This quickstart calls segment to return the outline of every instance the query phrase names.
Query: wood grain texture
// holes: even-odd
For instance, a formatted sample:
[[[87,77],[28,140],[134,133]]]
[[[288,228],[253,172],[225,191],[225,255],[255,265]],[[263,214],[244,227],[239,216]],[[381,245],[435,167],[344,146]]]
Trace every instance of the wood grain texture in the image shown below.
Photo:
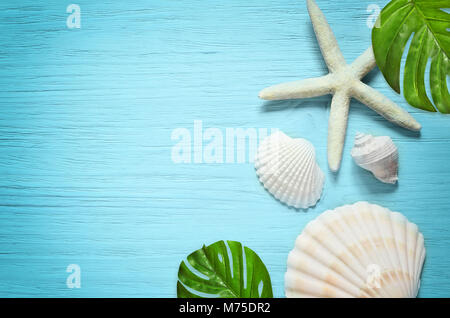
[[[419,297],[450,297],[449,246],[450,117],[414,109],[390,89],[377,69],[368,75],[367,82],[410,112],[423,125],[422,134],[411,133],[391,124],[353,99],[341,170],[337,176],[329,172],[326,161],[326,140],[330,98],[324,97],[303,101],[263,102],[256,97],[260,89],[273,84],[325,74],[326,69],[314,36],[304,1],[270,0],[230,1],[77,1],[81,8],[81,30],[66,28],[66,3],[59,1],[1,0],[0,9],[0,296],[5,297],[127,297],[175,297],[178,265],[183,258],[201,246],[222,239],[237,240],[256,251],[268,267],[277,297],[284,297],[283,280],[288,253],[305,224],[325,210],[361,200],[373,202],[403,213],[419,226],[425,237],[427,255]],[[171,160],[172,130],[183,127],[192,131],[194,120],[202,120],[204,128],[280,128],[290,136],[307,138],[315,145],[319,163],[327,177],[323,196],[316,207],[305,212],[292,210],[273,199],[258,182],[252,164],[174,164]],[[370,46],[370,30],[366,25],[368,4],[377,3],[381,8],[389,1],[316,0],[329,20],[348,63]],[[351,161],[350,151],[356,131],[391,136],[400,149],[400,180],[398,187],[382,184]],[[81,267],[81,289],[69,289],[66,285],[66,267],[73,262]]]

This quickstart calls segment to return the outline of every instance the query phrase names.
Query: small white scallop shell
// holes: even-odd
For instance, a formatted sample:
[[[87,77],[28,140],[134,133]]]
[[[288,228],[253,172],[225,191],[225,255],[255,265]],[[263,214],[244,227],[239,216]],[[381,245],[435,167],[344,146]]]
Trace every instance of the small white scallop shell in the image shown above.
[[[289,206],[305,209],[316,204],[320,197],[322,192],[325,177],[316,162],[314,146],[305,139],[300,138],[296,139],[291,138],[279,130],[265,139],[259,146],[255,161],[256,172],[261,182],[267,190],[279,200]]]
[[[420,277],[425,256],[424,239],[417,226],[409,221],[401,213],[393,212],[383,207],[365,202],[359,202],[352,205],[346,205],[333,210],[328,210],[309,223],[296,240],[294,249],[289,253],[285,278],[285,291],[287,297],[407,297],[416,297],[420,286]]]
[[[398,179],[398,150],[390,137],[386,136],[381,136],[377,137],[360,133],[357,133],[355,139],[355,144],[351,152],[351,154],[356,164],[365,169],[372,172],[377,179],[385,183],[395,184]]]

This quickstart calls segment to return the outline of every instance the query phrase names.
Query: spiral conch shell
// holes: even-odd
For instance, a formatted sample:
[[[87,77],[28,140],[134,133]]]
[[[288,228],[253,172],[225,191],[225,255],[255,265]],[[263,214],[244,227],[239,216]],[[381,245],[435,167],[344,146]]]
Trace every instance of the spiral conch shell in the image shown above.
[[[316,204],[321,195],[325,178],[323,173],[317,164],[315,159],[315,151],[313,145],[305,139],[299,138],[293,139],[281,132],[282,131],[277,131],[264,140],[259,146],[255,161],[256,172],[260,181],[269,192],[279,200],[289,206],[305,209]]]
[[[416,297],[420,286],[420,278],[426,251],[424,245],[424,239],[417,226],[407,220],[405,216],[400,213],[391,211],[378,205],[361,202],[350,205],[346,205],[333,210],[328,210],[309,223],[296,240],[294,249],[289,253],[285,278],[285,291],[287,297],[331,297],[336,298],[371,297]]]
[[[395,184],[398,179],[398,150],[390,137],[386,136],[381,136],[377,137],[360,133],[357,133],[355,139],[355,145],[351,152],[351,154],[356,164],[363,168],[372,172],[377,179],[385,183]]]

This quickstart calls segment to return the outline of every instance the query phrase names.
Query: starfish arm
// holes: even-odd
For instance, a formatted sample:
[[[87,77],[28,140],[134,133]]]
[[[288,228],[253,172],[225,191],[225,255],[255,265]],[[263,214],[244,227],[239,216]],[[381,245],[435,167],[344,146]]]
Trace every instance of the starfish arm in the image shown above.
[[[367,85],[361,82],[356,82],[352,87],[352,94],[355,98],[369,107],[390,121],[400,126],[413,131],[418,131],[421,129],[421,125],[406,111],[401,108],[396,104],[378,91]]]
[[[372,47],[371,45],[368,49],[353,62],[350,67],[357,78],[361,79],[362,78],[366,75],[376,66],[376,62],[373,51]]]
[[[334,72],[345,66],[346,64],[344,57],[339,47],[336,39],[323,13],[317,5],[314,0],[307,0],[307,4],[308,10],[319,45],[321,49],[322,54],[330,72]]]
[[[270,100],[283,100],[288,99],[307,98],[320,96],[325,95],[331,93],[331,88],[333,80],[331,75],[327,75],[321,77],[302,80],[284,83],[268,87],[260,91],[259,96],[261,99]]]
[[[334,173],[339,169],[343,151],[347,126],[348,117],[350,100],[350,96],[346,90],[338,90],[335,94],[332,99],[330,111],[328,133],[328,161],[329,167]]]

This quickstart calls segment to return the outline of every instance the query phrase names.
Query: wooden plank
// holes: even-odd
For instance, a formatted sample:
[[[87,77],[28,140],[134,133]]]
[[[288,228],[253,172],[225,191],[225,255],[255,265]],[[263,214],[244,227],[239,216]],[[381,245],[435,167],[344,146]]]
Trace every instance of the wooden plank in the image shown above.
[[[223,1],[78,1],[81,8],[81,29],[67,29],[66,3],[54,0],[43,1],[0,2],[0,229],[0,296],[73,297],[112,296],[175,297],[178,265],[185,256],[201,246],[223,239],[238,240],[256,251],[267,265],[273,281],[275,297],[284,297],[283,278],[288,253],[305,224],[324,210],[365,199],[404,213],[410,220],[418,224],[425,237],[427,256],[420,293],[420,297],[448,297],[450,293],[449,226],[450,134],[448,116],[426,113],[408,106],[403,98],[389,88],[378,70],[368,76],[369,83],[413,114],[424,127],[419,135],[394,126],[356,101],[352,105],[342,167],[337,177],[327,171],[326,144],[329,97],[269,104],[256,98],[260,89],[279,82],[321,75],[326,72],[311,26],[304,1],[237,0]],[[176,164],[170,159],[175,142],[170,136],[176,128],[186,128],[193,133],[194,120],[201,120],[204,128],[219,128],[225,137],[226,128],[279,128],[291,136],[307,138],[315,145],[319,163],[327,177],[323,196],[315,208],[300,212],[289,209],[272,198],[257,181],[252,164]],[[347,60],[352,61],[370,45],[367,6],[373,3],[384,6],[388,1],[317,0],[333,28]],[[398,186],[383,185],[353,163],[349,154],[356,131],[391,136],[400,148],[400,181]],[[80,289],[68,289],[66,267],[72,263],[81,265],[82,285]]]

